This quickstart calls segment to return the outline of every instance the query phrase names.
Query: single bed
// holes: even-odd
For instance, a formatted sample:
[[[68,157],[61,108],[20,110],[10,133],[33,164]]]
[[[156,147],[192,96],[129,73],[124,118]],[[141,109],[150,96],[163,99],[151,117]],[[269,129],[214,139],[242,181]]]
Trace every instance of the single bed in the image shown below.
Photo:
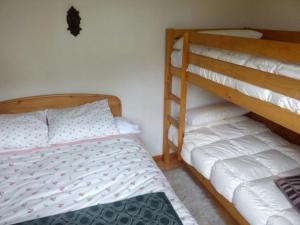
[[[148,193],[159,192],[164,192],[167,196],[184,225],[198,224],[178,198],[162,173],[158,168],[142,144],[136,136],[125,134],[103,138],[84,140],[77,142],[19,151],[6,151],[1,153],[0,166],[0,224],[12,224],[33,219],[76,210],[99,204],[113,202]],[[26,112],[48,108],[61,108],[80,105],[86,103],[107,98],[114,116],[121,116],[121,104],[119,99],[113,96],[74,94],[70,95],[41,96],[14,100],[0,103],[0,113],[15,113]]]
[[[243,217],[247,220],[249,224],[258,225],[296,225],[300,224],[300,214],[292,206],[276,186],[274,181],[280,177],[290,176],[300,174],[300,152],[299,146],[294,145],[270,131],[267,127],[245,116],[240,116],[200,126],[186,126],[184,142],[182,152],[182,157],[185,162],[192,167],[206,179],[210,181],[215,190],[225,198],[228,202],[232,203]],[[177,146],[177,128],[171,126],[169,133],[169,138]]]

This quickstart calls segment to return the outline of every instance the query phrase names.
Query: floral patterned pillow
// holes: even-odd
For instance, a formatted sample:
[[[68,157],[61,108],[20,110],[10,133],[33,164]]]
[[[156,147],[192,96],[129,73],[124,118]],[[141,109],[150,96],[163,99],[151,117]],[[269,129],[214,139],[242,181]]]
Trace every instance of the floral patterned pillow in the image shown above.
[[[4,114],[0,115],[0,149],[18,149],[39,147],[46,146],[48,141],[48,129],[46,121],[46,116],[45,111],[38,111],[34,112],[19,114]]]
[[[71,108],[59,109],[54,110],[54,109],[47,110],[47,116],[49,128],[49,143],[52,144],[64,143],[69,142],[87,139],[98,138],[113,135],[120,134],[114,122],[114,119],[108,104],[108,100],[102,100],[76,107]]]

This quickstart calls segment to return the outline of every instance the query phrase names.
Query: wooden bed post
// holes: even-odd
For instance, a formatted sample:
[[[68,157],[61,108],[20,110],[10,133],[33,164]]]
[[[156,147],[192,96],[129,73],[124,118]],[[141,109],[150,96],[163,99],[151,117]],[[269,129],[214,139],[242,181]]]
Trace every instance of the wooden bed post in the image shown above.
[[[170,125],[169,119],[168,118],[171,113],[171,102],[168,94],[172,92],[172,84],[171,63],[171,56],[173,48],[174,38],[174,33],[173,29],[167,29],[166,32],[166,42],[165,63],[165,67],[164,96],[164,118],[163,139],[163,159],[166,164],[169,164],[170,160],[170,148],[168,138],[168,132]]]
[[[182,54],[182,59],[181,80],[181,87],[180,108],[179,120],[178,135],[178,160],[182,160],[181,153],[183,144],[185,125],[186,106],[187,90],[187,75],[188,77],[187,71],[189,63],[189,58],[190,38],[190,34],[191,33],[187,32],[184,35],[183,45]]]
[[[173,29],[168,29],[166,32],[166,50],[165,79],[164,102],[164,119],[163,142],[163,159],[165,164],[170,164],[170,148],[174,149],[177,153],[178,160],[181,160],[181,150],[183,143],[183,138],[185,126],[186,101],[187,89],[187,71],[189,56],[189,49],[190,35],[188,31],[184,33],[183,49],[182,51],[183,55],[182,59],[181,82],[181,93],[180,98],[172,93],[172,83],[173,75],[171,71],[171,53],[172,55],[174,41],[177,36],[175,34]],[[171,124],[178,128],[178,145],[177,147],[169,141],[168,136],[168,132]],[[180,105],[179,122],[171,116],[171,103],[172,101]]]

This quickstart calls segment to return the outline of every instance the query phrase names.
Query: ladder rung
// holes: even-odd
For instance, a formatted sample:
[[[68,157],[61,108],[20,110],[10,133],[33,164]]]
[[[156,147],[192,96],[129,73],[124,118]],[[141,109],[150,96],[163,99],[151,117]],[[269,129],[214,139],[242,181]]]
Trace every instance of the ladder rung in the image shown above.
[[[178,128],[179,126],[179,124],[177,120],[170,116],[168,116],[168,119],[171,124]]]
[[[169,140],[168,145],[169,143],[169,149],[170,147],[173,151],[177,152],[178,150],[177,146],[175,146],[173,142]]]
[[[180,98],[175,95],[171,93],[169,93],[169,99],[170,99],[175,102],[179,104],[180,104]]]
[[[180,78],[181,76],[181,69],[180,68],[174,67],[172,65],[171,70],[171,74],[174,76],[176,76]]]

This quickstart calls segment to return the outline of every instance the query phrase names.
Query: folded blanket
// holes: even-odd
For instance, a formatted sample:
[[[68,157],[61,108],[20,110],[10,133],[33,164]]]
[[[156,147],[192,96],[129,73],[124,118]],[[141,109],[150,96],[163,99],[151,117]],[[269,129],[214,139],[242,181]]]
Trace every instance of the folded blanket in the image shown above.
[[[281,178],[275,181],[276,184],[281,191],[287,198],[294,207],[300,212],[300,175],[295,175],[297,176],[293,176],[282,178]]]
[[[135,197],[112,203],[98,205],[75,211],[42,218],[20,223],[17,225],[52,225],[57,224],[64,225],[68,224],[73,225],[135,225],[183,225],[165,194],[161,192],[157,193],[152,193]]]

